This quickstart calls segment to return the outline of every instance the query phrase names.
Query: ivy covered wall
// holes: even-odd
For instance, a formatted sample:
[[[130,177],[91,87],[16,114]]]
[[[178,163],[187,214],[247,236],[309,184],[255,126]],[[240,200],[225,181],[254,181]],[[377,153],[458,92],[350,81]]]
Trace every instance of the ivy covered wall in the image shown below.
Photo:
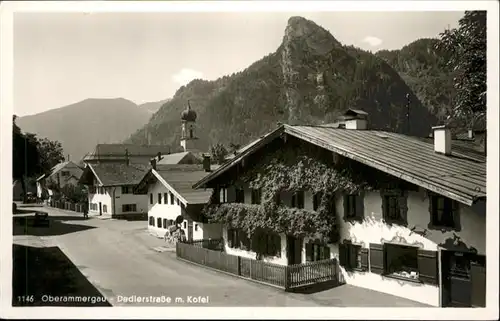
[[[298,237],[311,237],[335,243],[338,235],[334,201],[336,191],[350,194],[365,190],[392,188],[405,188],[401,182],[386,174],[294,137],[284,134],[253,154],[248,156],[241,162],[212,181],[210,187],[215,189],[209,204],[205,208],[205,214],[210,221],[223,223],[230,227],[244,229],[249,235],[254,234],[256,230],[266,230]],[[260,189],[262,195],[261,204],[224,203],[219,205],[219,189],[230,186]],[[316,210],[293,208],[284,205],[279,198],[284,193],[294,193],[299,191],[311,191],[317,196],[319,203]]]

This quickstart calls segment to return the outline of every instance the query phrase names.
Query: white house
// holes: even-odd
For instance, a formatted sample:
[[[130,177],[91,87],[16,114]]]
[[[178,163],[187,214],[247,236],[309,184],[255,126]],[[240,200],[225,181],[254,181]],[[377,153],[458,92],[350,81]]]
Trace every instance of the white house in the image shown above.
[[[133,193],[134,188],[141,180],[150,167],[143,164],[109,163],[101,163],[99,164],[87,164],[81,177],[80,182],[88,186],[89,191],[88,195],[89,209],[89,215],[102,215],[117,218],[137,218],[146,219],[148,208],[148,199],[146,195],[137,195]]]
[[[332,197],[333,205],[329,210],[335,221],[336,236],[327,244],[296,236],[271,233],[257,238],[266,240],[265,252],[260,256],[250,248],[254,236],[247,236],[242,230],[223,228],[226,253],[287,265],[332,258],[339,259],[342,277],[346,283],[392,294],[435,306],[485,306],[486,206],[486,157],[482,153],[452,149],[449,128],[435,127],[434,142],[430,143],[418,138],[392,133],[367,129],[366,118],[345,119],[344,126],[282,126],[256,141],[192,187],[214,189],[219,203],[242,203],[235,206],[259,206],[263,191],[252,189],[246,182],[238,180],[256,168],[261,169],[258,175],[267,175],[268,159],[280,161],[275,155],[292,151],[290,155],[303,156],[313,159],[321,155],[332,168],[350,168],[371,180],[383,177],[392,184],[380,189],[367,189],[352,195],[338,191]],[[306,190],[283,191],[277,195],[277,203],[287,208],[298,208],[313,214],[318,210],[321,194]],[[287,171],[307,168],[299,158],[290,157]]]
[[[42,193],[47,192],[49,196],[53,194],[52,187],[62,188],[67,185],[71,185],[75,186],[77,185],[81,175],[83,173],[83,169],[72,161],[66,161],[56,165],[47,173],[42,175],[38,178],[36,182],[37,190],[37,195],[39,198],[42,197]]]
[[[167,228],[175,222],[178,216],[182,216],[183,220],[180,226],[189,241],[213,238],[220,238],[222,234],[222,226],[218,224],[211,224],[203,217],[201,212],[204,206],[208,201],[212,192],[211,190],[192,190],[192,185],[210,173],[210,164],[206,163],[205,169],[201,164],[171,164],[182,159],[191,160],[188,156],[186,159],[184,155],[167,155],[157,164],[153,161],[153,166],[142,179],[135,189],[136,193],[148,194],[148,228],[151,234],[160,237],[164,237]]]

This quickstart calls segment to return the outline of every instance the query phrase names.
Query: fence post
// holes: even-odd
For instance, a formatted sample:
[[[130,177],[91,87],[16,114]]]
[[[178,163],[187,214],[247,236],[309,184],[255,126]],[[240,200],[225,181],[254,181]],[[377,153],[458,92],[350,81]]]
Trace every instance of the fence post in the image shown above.
[[[285,282],[284,286],[285,290],[288,290],[289,288],[289,269],[288,265],[286,266],[285,267],[285,277],[284,284]]]
[[[239,256],[237,256],[237,275],[240,276],[241,276],[241,257]]]

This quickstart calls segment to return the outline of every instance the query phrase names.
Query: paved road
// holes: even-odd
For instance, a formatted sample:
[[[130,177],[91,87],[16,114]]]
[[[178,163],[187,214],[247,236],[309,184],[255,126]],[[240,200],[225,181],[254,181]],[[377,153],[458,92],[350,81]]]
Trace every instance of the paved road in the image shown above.
[[[155,248],[166,245],[163,241],[147,234],[145,222],[131,222],[120,220],[105,220],[94,218],[87,220],[78,220],[77,214],[51,208],[39,208],[53,216],[59,216],[60,226],[68,225],[66,229],[59,227],[60,233],[47,233],[41,236],[14,235],[14,243],[36,246],[58,246],[100,292],[114,305],[170,306],[174,305],[231,306],[351,306],[419,307],[424,305],[415,302],[377,292],[346,285],[322,292],[311,294],[285,293],[281,290],[252,282],[177,260],[173,251],[158,252]],[[147,298],[156,297],[171,298],[172,302],[125,302],[121,299],[133,296]],[[208,303],[199,303],[189,302],[190,299],[203,298]]]

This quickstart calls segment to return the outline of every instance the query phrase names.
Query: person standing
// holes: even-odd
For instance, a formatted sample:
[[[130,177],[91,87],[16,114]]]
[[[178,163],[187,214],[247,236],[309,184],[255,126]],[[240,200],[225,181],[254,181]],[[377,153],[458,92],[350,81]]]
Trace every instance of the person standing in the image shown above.
[[[86,203],[88,202],[84,203],[83,208],[84,206],[83,211],[84,219],[88,219],[88,203]]]

